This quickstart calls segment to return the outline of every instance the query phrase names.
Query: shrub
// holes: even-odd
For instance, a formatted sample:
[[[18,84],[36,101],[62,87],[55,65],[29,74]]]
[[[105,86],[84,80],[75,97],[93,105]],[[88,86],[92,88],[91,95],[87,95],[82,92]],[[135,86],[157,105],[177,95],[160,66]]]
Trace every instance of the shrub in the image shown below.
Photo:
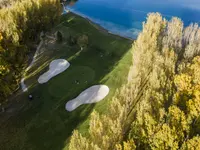
[[[57,42],[62,42],[63,38],[63,36],[61,32],[59,30],[56,34],[56,38]]]
[[[77,41],[77,44],[82,48],[80,49],[86,48],[88,45],[88,36],[86,35],[82,35],[81,37],[80,35]]]

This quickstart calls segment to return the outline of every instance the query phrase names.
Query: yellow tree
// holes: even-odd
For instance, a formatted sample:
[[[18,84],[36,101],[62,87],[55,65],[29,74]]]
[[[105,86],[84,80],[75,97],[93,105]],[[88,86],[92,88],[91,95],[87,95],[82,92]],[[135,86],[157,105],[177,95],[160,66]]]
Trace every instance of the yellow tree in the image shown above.
[[[90,136],[92,142],[103,150],[107,150],[112,149],[116,146],[115,145],[122,141],[123,135],[121,124],[119,119],[115,120],[113,120],[108,116],[104,115],[100,116],[97,112],[93,112],[92,115],[90,122],[90,126],[89,130]]]
[[[183,61],[182,57],[186,46],[188,45],[182,45],[182,41],[186,39],[183,27],[183,24],[180,19],[174,18],[168,23],[159,13],[153,13],[148,16],[147,22],[143,24],[143,30],[138,37],[133,46],[133,65],[130,69],[128,80],[129,82],[117,91],[110,104],[110,108],[108,114],[104,115],[100,115],[96,112],[92,113],[90,124],[88,141],[93,144],[104,150],[115,149],[119,150],[126,149],[135,149],[135,144],[138,149],[179,149],[186,139],[195,135],[199,132],[195,131],[191,134],[194,126],[199,122],[200,106],[200,81],[200,57],[196,57],[192,63],[188,63],[179,70],[177,69]],[[128,130],[129,134],[128,140],[125,143],[123,140]]]
[[[189,27],[185,28],[183,38],[184,54],[184,58],[187,59],[192,60],[195,56],[200,55],[200,42],[199,44],[200,38],[200,29],[198,24],[197,23],[195,24],[191,24]]]
[[[0,43],[1,41],[2,39],[3,41],[3,36],[0,32]]]
[[[85,138],[81,136],[81,133],[80,135],[76,129],[73,133],[73,135],[71,136],[69,148],[71,150],[101,150],[99,147],[89,142],[88,139]]]
[[[174,103],[181,107],[186,113],[189,120],[191,121],[194,119],[198,118],[200,113],[200,58],[199,56],[195,58],[194,58],[191,64],[190,65],[189,63],[183,72],[175,77],[175,81],[174,81],[177,88],[177,92],[175,95],[174,99]]]
[[[180,110],[177,106],[170,106],[168,111],[167,120],[168,123],[171,129],[175,130],[176,132],[177,137],[179,142],[183,142],[186,136],[188,135],[189,131],[189,124],[188,124],[186,116],[184,112]]]
[[[163,149],[163,150],[167,149],[176,150],[178,149],[178,142],[176,132],[176,130],[170,128],[168,124],[164,124],[160,126],[158,131],[154,133],[150,138],[149,136],[149,145],[152,150]]]
[[[157,13],[151,13],[153,14],[149,14],[148,17],[147,22],[143,24],[143,29],[141,33],[139,35],[137,39],[134,43],[133,48],[133,64],[135,64],[131,67],[129,75],[129,82],[135,82],[131,84],[135,84],[139,86],[140,88],[141,83],[146,77],[151,70],[153,62],[154,62],[154,58],[152,54],[157,51],[159,50],[158,44],[159,46],[160,44],[160,33],[162,33],[166,25],[166,23],[163,19],[161,15]]]
[[[15,78],[17,77],[19,78],[24,65],[22,64],[26,63],[27,53],[27,43],[30,43],[30,40],[37,39],[37,34],[43,30],[42,26],[43,27],[49,27],[50,22],[57,21],[60,15],[60,7],[61,9],[60,2],[57,0],[17,0],[13,1],[9,7],[2,7],[0,10],[0,60],[0,74],[5,76],[1,76],[2,84],[2,88],[8,89],[5,95],[9,95],[12,91],[16,89],[19,79]],[[6,80],[6,74],[10,71],[10,78]],[[1,96],[1,99],[6,99],[6,97]],[[5,93],[4,91],[0,93]]]
[[[200,137],[198,136],[193,137],[192,139],[190,139],[185,142],[184,143],[181,148],[181,150],[199,150],[200,148]]]
[[[131,139],[132,140],[128,140],[126,143],[124,140],[123,144],[117,144],[116,146],[116,150],[135,150],[136,148],[136,146],[133,140]]]

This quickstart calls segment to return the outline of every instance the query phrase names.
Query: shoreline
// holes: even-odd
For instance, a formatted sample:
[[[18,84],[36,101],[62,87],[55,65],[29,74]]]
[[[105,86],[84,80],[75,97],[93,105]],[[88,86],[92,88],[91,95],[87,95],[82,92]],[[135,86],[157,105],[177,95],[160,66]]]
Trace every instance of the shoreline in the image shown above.
[[[66,15],[69,13],[70,13],[74,15],[82,18],[86,20],[87,21],[98,30],[103,33],[118,37],[119,38],[125,39],[132,43],[135,39],[130,38],[122,36],[118,34],[113,33],[101,26],[100,24],[96,23],[87,17],[82,16],[79,14],[72,11],[69,11],[69,12],[61,14],[61,16]],[[16,95],[19,95],[23,93],[22,85],[22,81],[24,84],[24,80],[23,75],[19,83],[18,82],[18,86],[14,92],[8,97],[8,101],[10,102],[11,101],[15,98]],[[30,69],[31,66],[34,60],[34,55],[33,56],[31,55],[33,57],[29,58],[30,60],[30,61],[27,65],[27,67],[22,71],[24,72],[25,70],[25,72],[29,69]],[[6,107],[9,107],[10,106],[8,102],[7,104],[3,105]],[[38,50],[38,46],[41,44],[39,44],[38,43],[37,48],[34,53],[35,54]],[[27,92],[27,91],[28,90],[24,91]],[[0,113],[1,115],[1,110]]]
[[[86,20],[87,21],[92,25],[98,30],[100,30],[100,31],[105,33],[108,34],[122,38],[132,41],[136,40],[136,38],[132,38],[123,36],[119,34],[111,32],[100,25],[101,24],[96,23],[89,18],[81,15],[77,13],[70,10],[68,10],[70,11],[63,14],[61,15],[67,15],[68,13],[72,13],[72,14],[82,18]]]

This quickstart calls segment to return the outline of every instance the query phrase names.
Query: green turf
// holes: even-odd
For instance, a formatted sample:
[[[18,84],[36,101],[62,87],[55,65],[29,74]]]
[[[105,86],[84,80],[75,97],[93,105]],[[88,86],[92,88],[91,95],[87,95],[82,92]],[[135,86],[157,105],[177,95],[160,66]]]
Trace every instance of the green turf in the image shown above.
[[[60,98],[65,97],[67,92],[69,96],[74,91],[79,91],[83,89],[86,85],[90,84],[94,81],[95,77],[95,71],[92,69],[88,67],[84,66],[71,66],[68,70],[61,74],[60,76],[56,77],[50,81],[48,89],[49,89],[49,93],[53,96]],[[78,85],[75,81],[79,82],[79,84]]]
[[[66,14],[61,19],[62,24],[54,28],[53,31],[60,30],[64,36],[64,41],[61,43],[51,44],[46,47],[47,50],[38,61],[36,65],[27,73],[27,77],[26,84],[31,85],[31,89],[26,93],[17,97],[16,100],[23,101],[24,105],[25,105],[21,111],[11,118],[1,126],[0,135],[0,148],[5,150],[20,149],[25,150],[29,149],[38,150],[56,150],[67,149],[70,135],[74,129],[78,129],[83,135],[87,136],[88,125],[91,112],[95,109],[96,110],[101,113],[105,113],[109,109],[108,105],[116,89],[127,82],[127,76],[131,61],[132,56],[130,51],[131,41],[117,36],[112,35],[97,29],[96,25],[90,23],[86,20],[73,14]],[[65,109],[66,102],[75,97],[85,89],[96,84],[106,84],[110,89],[109,95],[103,100],[97,104],[83,105],[72,112],[67,112]],[[48,69],[48,65],[50,61],[58,58],[67,59],[71,65],[65,72],[55,77],[45,84],[41,85],[37,84],[37,78]],[[65,41],[65,40],[69,34],[77,36],[83,34],[87,34],[89,37],[89,45],[87,49],[81,52],[78,46],[70,47]],[[34,97],[34,99],[31,103],[27,99],[27,95],[31,93]],[[75,80],[80,81],[79,85],[75,84]]]

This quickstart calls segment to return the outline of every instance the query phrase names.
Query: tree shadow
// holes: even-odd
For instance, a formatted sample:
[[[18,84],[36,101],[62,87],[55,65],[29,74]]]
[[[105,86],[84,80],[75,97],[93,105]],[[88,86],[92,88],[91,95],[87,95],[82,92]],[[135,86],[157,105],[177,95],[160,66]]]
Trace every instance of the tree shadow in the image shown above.
[[[0,137],[0,145],[6,148],[8,147],[10,148],[21,149],[20,144],[24,144],[22,149],[38,149],[36,150],[51,149],[53,150],[58,149],[63,149],[66,145],[73,130],[86,120],[93,110],[96,104],[87,105],[83,105],[79,107],[75,110],[71,112],[67,112],[65,109],[66,102],[75,97],[82,91],[87,88],[93,85],[99,84],[103,84],[109,79],[105,79],[106,75],[113,71],[120,61],[128,51],[131,47],[131,42],[122,38],[112,36],[108,41],[107,45],[110,45],[108,49],[105,49],[102,45],[102,47],[91,45],[77,56],[70,59],[70,63],[74,66],[86,66],[94,70],[95,74],[94,79],[90,82],[86,84],[81,84],[81,87],[76,86],[72,86],[70,91],[68,91],[60,97],[58,97],[50,93],[49,87],[62,77],[65,78],[65,73],[59,75],[48,82],[47,84],[41,85],[36,84],[32,86],[28,93],[25,93],[16,99],[24,99],[26,106],[16,115],[10,118],[2,128],[3,135],[8,135],[5,137]],[[67,52],[53,56],[50,59],[61,57],[67,59],[71,57],[77,53],[76,49],[70,53]],[[18,131],[20,131],[19,143],[9,144],[5,142],[9,140],[14,140],[18,141],[18,139],[14,138],[13,135],[18,135]],[[28,101],[28,94],[32,94],[34,97],[34,101]],[[41,71],[34,75],[36,77],[47,68],[44,67]],[[122,78],[120,77],[112,76],[109,78]],[[71,79],[66,78],[62,81],[64,82]],[[10,134],[10,130],[14,130],[11,136]]]

